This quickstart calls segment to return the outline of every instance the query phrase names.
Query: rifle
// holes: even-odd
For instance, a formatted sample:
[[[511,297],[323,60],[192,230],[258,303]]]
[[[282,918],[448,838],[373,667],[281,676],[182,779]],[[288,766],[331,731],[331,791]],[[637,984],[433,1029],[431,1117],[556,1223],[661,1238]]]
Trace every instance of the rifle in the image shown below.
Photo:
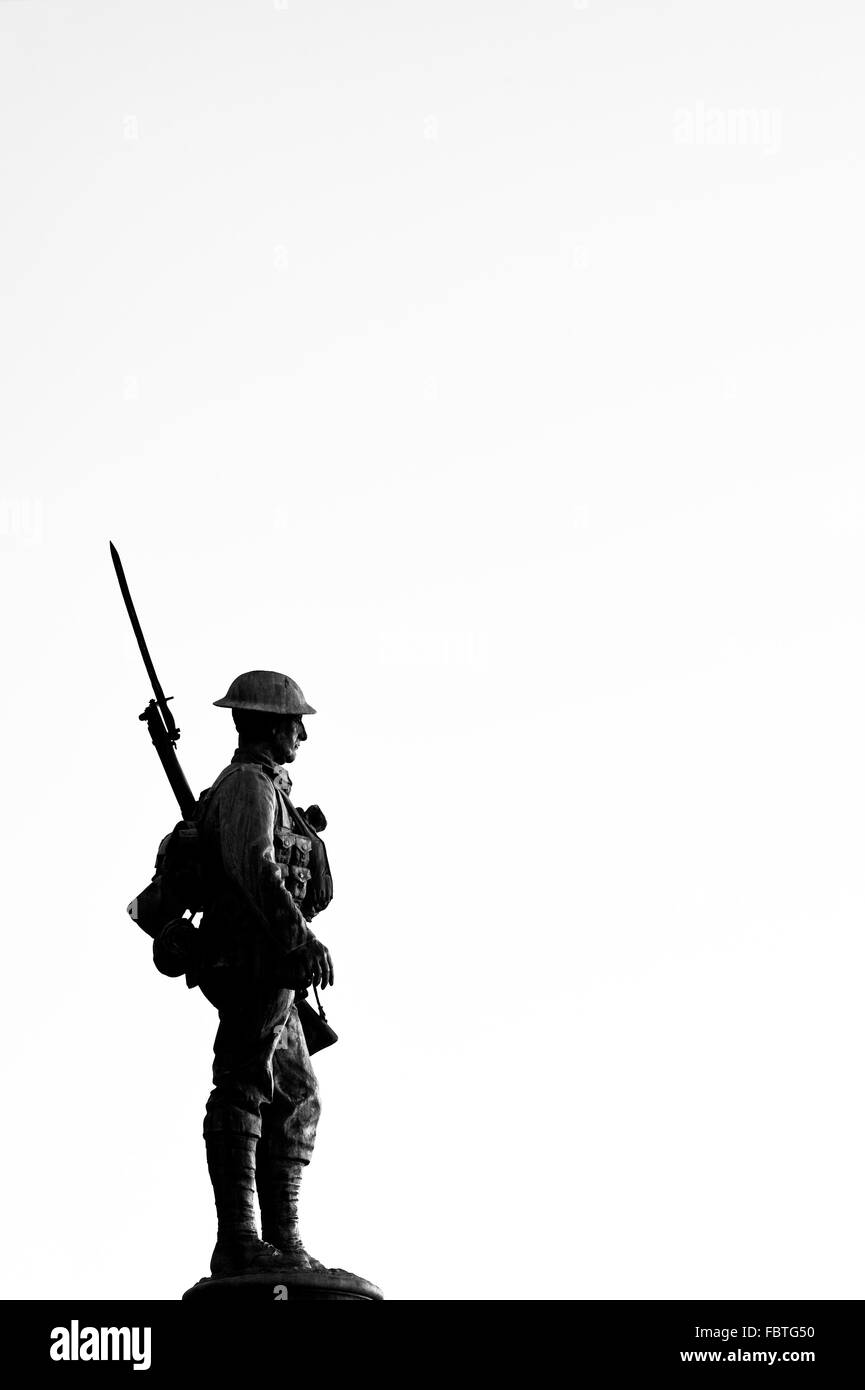
[[[178,760],[176,746],[181,734],[167,703],[174,697],[166,697],[156,674],[132,600],[119,554],[113,542],[109,542],[111,557],[129,619],[155,695],[138,718],[145,724],[179,806],[184,823],[194,821],[198,804]],[[307,1002],[304,991],[297,993],[295,1002],[310,1055],[338,1040],[337,1036],[328,1024],[315,986],[313,986],[318,1012]],[[170,938],[168,956],[172,953],[171,941],[176,940],[188,946],[191,937],[196,936],[193,924],[185,919],[175,918],[164,927],[166,932],[178,926],[185,929]],[[156,940],[153,954],[162,973],[183,974],[182,955],[166,969],[159,965]],[[197,839],[193,826],[185,833]]]

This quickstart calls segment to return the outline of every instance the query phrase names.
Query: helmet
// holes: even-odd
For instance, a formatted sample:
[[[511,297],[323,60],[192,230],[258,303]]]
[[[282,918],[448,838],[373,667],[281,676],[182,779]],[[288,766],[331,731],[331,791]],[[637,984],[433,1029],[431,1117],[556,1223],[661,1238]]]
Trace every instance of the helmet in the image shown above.
[[[299,686],[290,678],[277,672],[256,670],[244,673],[233,680],[225,696],[213,703],[216,707],[265,712],[283,715],[305,715],[317,712],[307,703]]]

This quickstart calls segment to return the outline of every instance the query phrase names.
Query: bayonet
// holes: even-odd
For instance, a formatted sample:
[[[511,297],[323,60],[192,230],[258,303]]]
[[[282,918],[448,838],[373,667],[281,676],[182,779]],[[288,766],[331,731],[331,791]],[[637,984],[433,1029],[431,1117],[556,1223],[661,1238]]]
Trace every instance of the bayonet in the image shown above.
[[[126,610],[155,696],[138,718],[145,723],[185,820],[191,819],[195,811],[196,801],[178,761],[175,748],[181,734],[167,702],[173,697],[166,697],[157,676],[132,599],[119,555],[113,543],[109,542],[111,556]]]

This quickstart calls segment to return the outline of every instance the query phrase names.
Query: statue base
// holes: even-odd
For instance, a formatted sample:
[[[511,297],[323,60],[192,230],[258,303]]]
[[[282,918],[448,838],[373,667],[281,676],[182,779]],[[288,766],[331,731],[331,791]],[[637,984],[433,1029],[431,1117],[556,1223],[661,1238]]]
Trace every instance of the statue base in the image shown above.
[[[200,1280],[182,1295],[182,1301],[192,1303],[199,1307],[213,1304],[221,1299],[261,1306],[299,1300],[330,1300],[383,1301],[384,1295],[379,1288],[365,1279],[343,1269],[302,1270],[288,1268],[263,1274],[259,1272],[214,1278],[208,1277]]]

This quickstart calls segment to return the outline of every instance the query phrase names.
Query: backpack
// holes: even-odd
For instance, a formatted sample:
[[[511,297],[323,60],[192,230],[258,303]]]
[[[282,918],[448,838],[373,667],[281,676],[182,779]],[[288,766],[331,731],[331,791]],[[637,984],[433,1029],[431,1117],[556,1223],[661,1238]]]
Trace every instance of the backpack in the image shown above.
[[[197,960],[199,943],[198,930],[191,918],[204,908],[205,891],[197,821],[183,819],[178,822],[169,834],[162,839],[157,852],[154,875],[150,883],[127,907],[128,916],[153,940],[153,961],[160,973],[175,978],[188,972]]]

